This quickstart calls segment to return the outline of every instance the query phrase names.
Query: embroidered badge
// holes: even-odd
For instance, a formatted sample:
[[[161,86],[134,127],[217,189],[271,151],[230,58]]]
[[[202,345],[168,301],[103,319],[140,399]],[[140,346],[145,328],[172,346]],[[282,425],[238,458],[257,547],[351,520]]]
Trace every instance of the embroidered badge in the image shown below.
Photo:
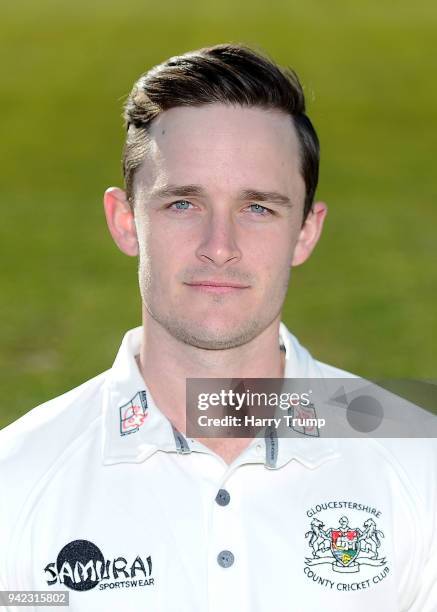
[[[128,402],[119,408],[120,416],[120,435],[125,435],[137,432],[144,422],[147,416],[147,397],[145,391],[140,391]]]
[[[384,535],[383,531],[379,529],[375,518],[380,518],[381,512],[371,507],[356,503],[337,501],[331,501],[317,506],[308,511],[307,515],[311,518],[310,529],[304,534],[312,556],[306,557],[304,571],[308,578],[323,586],[340,591],[362,590],[383,580],[389,573],[386,557],[381,554]],[[327,510],[326,514],[332,515],[332,508],[351,508],[353,512],[340,516],[333,525],[328,523],[329,519],[319,518],[313,515]],[[362,526],[356,526],[357,510],[374,516],[360,517]],[[345,578],[341,579],[339,575],[343,574]],[[324,566],[313,569],[314,566]],[[358,572],[360,576],[354,577]]]

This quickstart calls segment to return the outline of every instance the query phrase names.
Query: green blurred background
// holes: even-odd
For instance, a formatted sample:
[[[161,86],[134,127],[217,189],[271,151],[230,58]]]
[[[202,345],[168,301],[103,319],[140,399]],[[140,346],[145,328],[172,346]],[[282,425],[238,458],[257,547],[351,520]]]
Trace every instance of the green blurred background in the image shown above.
[[[309,110],[322,142],[321,177],[318,196],[330,205],[323,238],[310,262],[294,270],[283,319],[317,358],[366,377],[436,379],[436,280],[437,177],[435,172],[437,95],[436,74],[437,3],[373,0],[355,4],[344,0],[294,2],[249,0],[216,3],[132,0],[20,1],[2,6],[0,40],[3,62],[1,86],[2,211],[0,233],[2,273],[0,383],[0,426],[6,425],[37,404],[68,390],[110,366],[125,330],[141,323],[135,260],[123,256],[112,243],[103,217],[102,194],[107,185],[121,184],[122,104],[134,81],[145,70],[170,56],[198,47],[225,41],[242,42],[263,49],[280,63],[294,67],[305,86]]]

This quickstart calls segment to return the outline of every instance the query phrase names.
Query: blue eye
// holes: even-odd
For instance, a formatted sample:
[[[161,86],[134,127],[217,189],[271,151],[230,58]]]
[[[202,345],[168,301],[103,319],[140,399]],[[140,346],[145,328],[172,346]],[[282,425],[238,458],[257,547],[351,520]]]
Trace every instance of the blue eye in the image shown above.
[[[250,206],[251,212],[257,212],[255,213],[265,214],[271,212],[270,210],[265,207],[258,204],[251,204]]]
[[[177,210],[187,210],[191,204],[189,201],[184,200],[180,200],[173,203],[172,203],[170,207],[174,207]]]

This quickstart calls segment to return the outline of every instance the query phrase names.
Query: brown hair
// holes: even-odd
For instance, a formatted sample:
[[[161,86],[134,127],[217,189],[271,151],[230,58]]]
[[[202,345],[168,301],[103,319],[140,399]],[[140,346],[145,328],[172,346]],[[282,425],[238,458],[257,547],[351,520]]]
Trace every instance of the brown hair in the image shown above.
[[[300,143],[301,163],[301,172],[306,187],[304,220],[312,206],[318,180],[319,162],[319,141],[311,122],[305,113],[305,97],[299,80],[294,70],[281,68],[266,57],[243,45],[221,44],[173,57],[156,66],[140,77],[134,85],[125,105],[124,112],[127,134],[123,155],[123,171],[127,196],[132,205],[134,200],[133,183],[135,172],[144,160],[146,149],[149,125],[161,113],[171,108],[181,106],[197,106],[213,103],[233,104],[279,110],[291,116]]]

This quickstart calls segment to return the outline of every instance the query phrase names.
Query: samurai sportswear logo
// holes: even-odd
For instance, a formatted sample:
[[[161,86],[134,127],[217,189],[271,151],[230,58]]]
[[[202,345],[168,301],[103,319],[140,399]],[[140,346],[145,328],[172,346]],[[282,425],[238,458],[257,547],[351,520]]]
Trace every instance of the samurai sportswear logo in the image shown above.
[[[128,588],[154,585],[154,579],[152,575],[152,558],[148,556],[145,561],[138,555],[130,564],[127,559],[121,556],[114,559],[106,560],[98,547],[90,541],[84,540],[75,540],[64,546],[57,556],[56,562],[50,563],[43,569],[47,576],[46,580],[48,585],[63,584],[74,591],[85,591],[95,588],[98,584],[100,590],[118,588]]]
[[[137,432],[144,422],[147,416],[147,395],[145,391],[140,391],[128,402],[119,408],[120,414],[120,435],[125,435]]]
[[[306,558],[304,572],[308,578],[324,587],[341,591],[356,591],[365,589],[382,581],[389,573],[386,558],[380,554],[384,533],[378,528],[375,518],[381,517],[381,512],[374,508],[357,503],[338,501],[331,501],[317,505],[309,510],[306,515],[311,519],[310,530],[304,535],[308,540],[308,545],[312,552],[312,556]],[[318,518],[314,515],[326,511],[327,519]],[[339,514],[338,509],[349,509],[353,511],[343,515]],[[335,525],[326,527],[325,520],[336,521]],[[362,527],[357,527],[352,521],[358,520],[362,521]],[[364,512],[367,516],[359,516],[359,512]],[[332,519],[335,514],[338,518]]]

